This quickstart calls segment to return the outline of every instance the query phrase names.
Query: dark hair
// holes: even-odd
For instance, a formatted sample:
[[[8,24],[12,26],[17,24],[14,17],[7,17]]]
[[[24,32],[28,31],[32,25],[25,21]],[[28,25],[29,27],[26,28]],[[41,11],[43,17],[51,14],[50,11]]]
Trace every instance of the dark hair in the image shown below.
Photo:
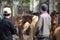
[[[5,16],[9,16],[11,14],[2,14]]]
[[[40,8],[44,11],[47,11],[47,9],[43,6]]]
[[[20,13],[22,14],[18,14],[18,15],[14,17],[14,21],[18,23],[19,25],[20,22],[18,21],[22,19],[22,23],[21,21],[22,25],[20,26],[22,26],[27,22],[31,23],[32,21],[33,15],[26,13]]]
[[[30,24],[32,21],[32,17],[34,16],[30,14],[26,14],[23,16],[23,20],[26,22],[27,20]]]
[[[38,12],[36,12],[31,14],[38,16],[41,14]]]
[[[40,6],[40,7],[43,11],[47,11],[48,9],[48,5],[44,3],[43,2]]]

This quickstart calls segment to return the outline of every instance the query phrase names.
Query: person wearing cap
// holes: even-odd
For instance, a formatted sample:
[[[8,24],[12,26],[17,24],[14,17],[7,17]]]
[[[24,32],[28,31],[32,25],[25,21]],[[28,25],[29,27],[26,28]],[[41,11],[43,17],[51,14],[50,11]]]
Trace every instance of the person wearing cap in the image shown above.
[[[16,34],[16,30],[12,22],[9,18],[11,17],[11,9],[9,7],[5,7],[3,10],[3,14],[4,18],[1,20],[0,25],[0,31],[1,29],[0,33],[1,31],[0,36],[0,40],[13,40],[13,39],[12,35],[15,34]]]
[[[47,11],[48,10],[48,6],[46,4],[42,4],[40,8],[40,13],[41,13],[39,17],[39,19],[36,25],[36,36],[37,40],[49,40],[50,31],[51,25],[51,18]]]

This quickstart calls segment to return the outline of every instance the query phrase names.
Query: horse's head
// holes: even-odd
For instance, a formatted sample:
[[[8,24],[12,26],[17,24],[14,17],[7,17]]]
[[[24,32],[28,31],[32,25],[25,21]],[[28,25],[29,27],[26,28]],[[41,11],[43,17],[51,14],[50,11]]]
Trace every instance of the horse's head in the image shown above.
[[[58,13],[59,12],[54,11],[51,13],[52,23],[57,23]]]
[[[54,11],[51,13],[51,19],[52,29],[56,30],[54,29],[57,28],[58,24],[58,12]]]

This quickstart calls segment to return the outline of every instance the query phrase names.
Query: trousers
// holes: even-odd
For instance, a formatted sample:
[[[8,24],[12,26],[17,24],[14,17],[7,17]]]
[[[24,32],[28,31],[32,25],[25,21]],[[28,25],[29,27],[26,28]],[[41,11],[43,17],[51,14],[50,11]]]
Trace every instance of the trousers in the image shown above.
[[[49,37],[37,37],[36,40],[49,40]]]

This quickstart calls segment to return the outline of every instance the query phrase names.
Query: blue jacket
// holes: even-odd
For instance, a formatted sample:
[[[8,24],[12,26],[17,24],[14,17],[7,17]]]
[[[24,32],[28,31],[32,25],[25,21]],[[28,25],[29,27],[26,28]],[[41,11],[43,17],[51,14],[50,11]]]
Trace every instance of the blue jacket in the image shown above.
[[[12,35],[15,34],[16,34],[16,30],[13,25],[11,20],[6,18],[5,18],[1,20],[0,23],[0,40],[12,40]]]

